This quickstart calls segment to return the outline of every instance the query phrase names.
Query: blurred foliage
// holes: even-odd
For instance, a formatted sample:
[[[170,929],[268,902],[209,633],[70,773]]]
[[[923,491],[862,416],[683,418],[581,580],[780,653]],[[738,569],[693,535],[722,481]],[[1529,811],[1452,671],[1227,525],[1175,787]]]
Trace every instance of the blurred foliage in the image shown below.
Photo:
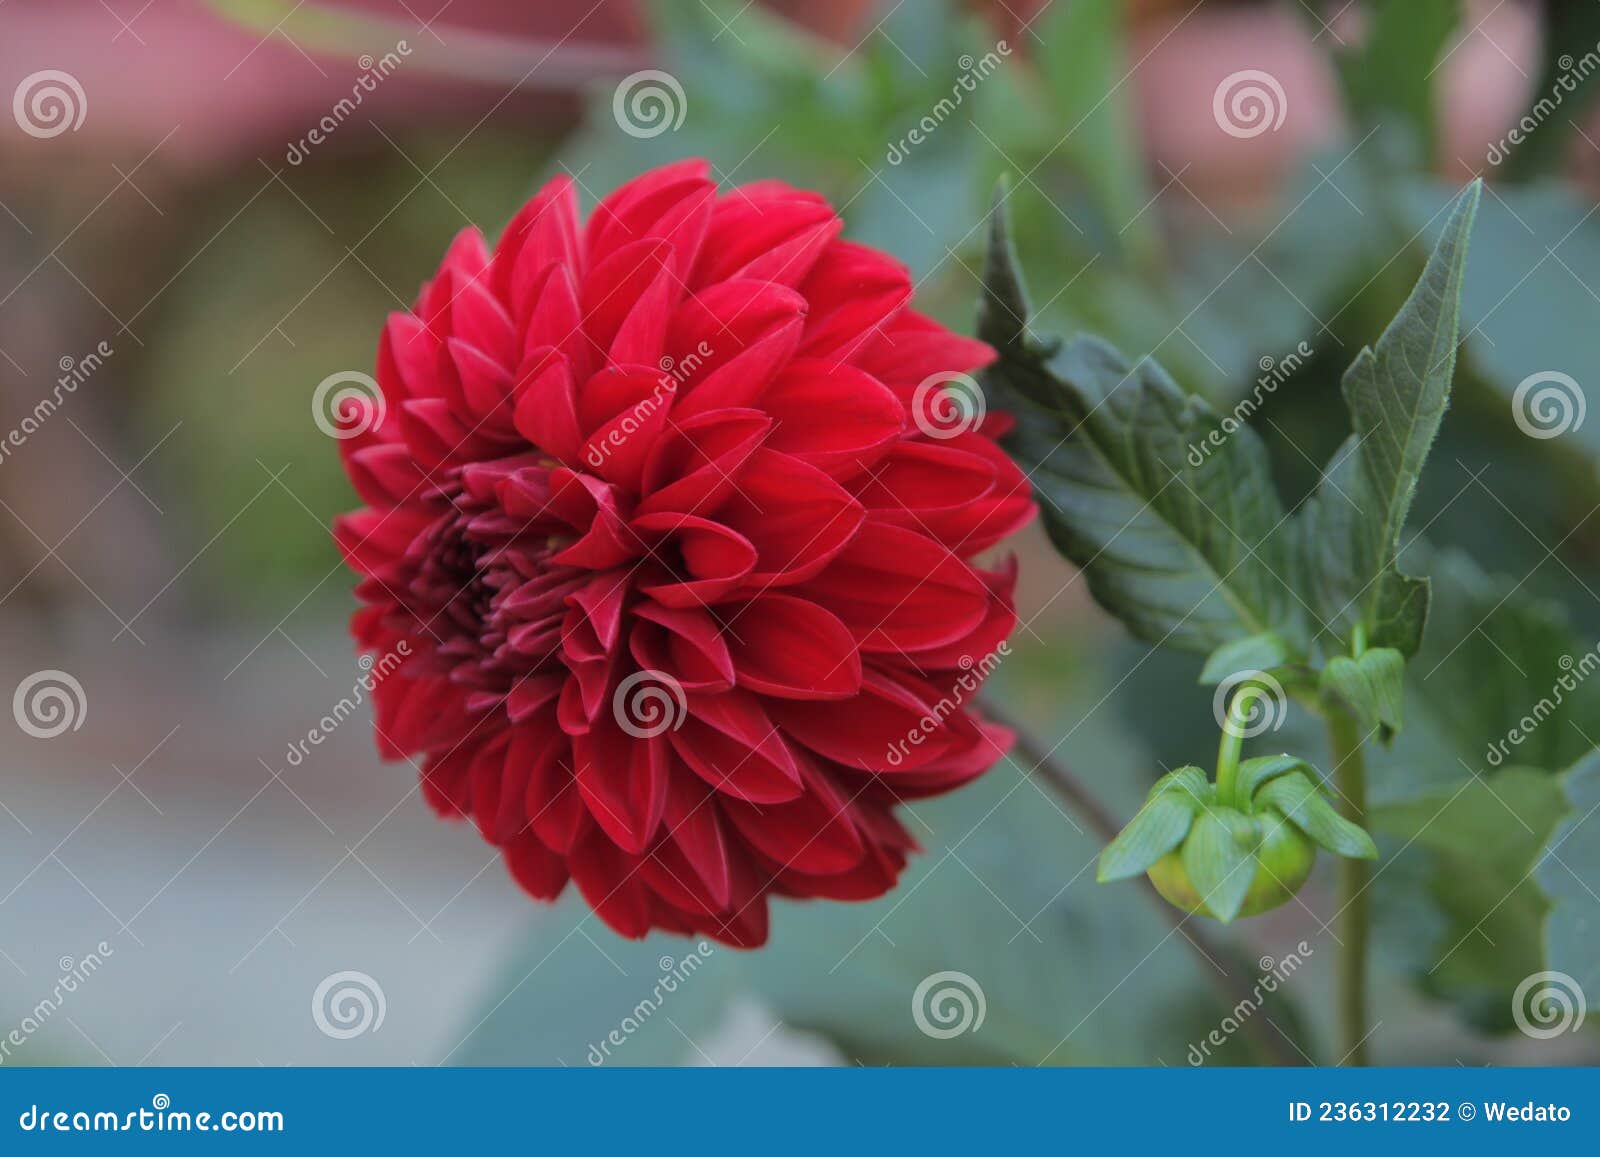
[[[1417,158],[1437,158],[1437,123],[1434,79],[1436,66],[1460,18],[1460,0],[1387,0],[1373,6],[1363,45],[1342,55],[1340,70],[1351,109],[1363,124],[1388,124],[1406,134]]]

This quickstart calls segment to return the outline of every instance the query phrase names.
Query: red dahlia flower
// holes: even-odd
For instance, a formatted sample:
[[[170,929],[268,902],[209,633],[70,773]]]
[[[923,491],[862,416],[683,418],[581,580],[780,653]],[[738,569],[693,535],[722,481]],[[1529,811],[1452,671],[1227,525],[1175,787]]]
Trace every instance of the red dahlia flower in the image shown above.
[[[894,815],[897,802],[945,792],[981,774],[1012,738],[971,710],[970,694],[1014,626],[1014,566],[987,571],[969,561],[1032,516],[1027,483],[994,442],[998,417],[952,425],[947,383],[991,359],[993,351],[911,311],[908,272],[882,253],[838,239],[842,222],[820,196],[764,181],[719,195],[703,161],[688,161],[647,173],[606,197],[582,226],[571,181],[554,179],[514,219],[492,253],[476,230],[462,232],[411,312],[391,316],[380,343],[374,404],[341,414],[345,466],[367,507],[336,520],[335,537],[361,579],[353,632],[364,651],[389,657],[374,693],[380,751],[387,757],[422,756],[422,793],[443,816],[472,818],[529,894],[551,900],[570,879],[616,931],[637,938],[654,926],[753,947],[766,939],[768,895],[869,899],[892,887],[916,843]]]

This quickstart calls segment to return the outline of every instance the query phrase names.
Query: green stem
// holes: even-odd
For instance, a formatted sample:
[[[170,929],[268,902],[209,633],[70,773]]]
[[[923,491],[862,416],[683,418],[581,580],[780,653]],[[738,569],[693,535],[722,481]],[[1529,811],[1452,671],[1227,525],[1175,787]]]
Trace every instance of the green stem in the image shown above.
[[[1230,701],[1219,744],[1216,773],[1216,798],[1220,804],[1244,810],[1244,802],[1236,799],[1236,775],[1242,751],[1244,732],[1249,722],[1249,708],[1251,700],[1267,697],[1263,689],[1253,685],[1248,685],[1237,690]]]
[[[1367,887],[1370,870],[1369,861],[1356,858],[1340,858],[1340,897],[1339,937],[1342,942],[1340,962],[1338,1012],[1340,1064],[1363,1067],[1369,1063],[1366,1041],[1369,1032],[1368,1015],[1367,965],[1369,926]],[[1358,725],[1346,713],[1335,711],[1327,715],[1341,812],[1354,823],[1364,826],[1366,802],[1365,768]]]

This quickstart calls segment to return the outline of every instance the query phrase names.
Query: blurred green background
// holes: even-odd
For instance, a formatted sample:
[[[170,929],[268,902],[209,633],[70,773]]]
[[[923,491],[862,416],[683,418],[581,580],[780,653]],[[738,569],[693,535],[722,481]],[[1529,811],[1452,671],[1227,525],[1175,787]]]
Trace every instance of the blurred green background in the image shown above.
[[[102,341],[113,351],[0,465],[0,648],[9,687],[40,668],[70,671],[86,690],[83,726],[50,741],[16,735],[0,757],[0,1030],[35,1009],[62,963],[106,941],[111,962],[6,1063],[580,1063],[692,946],[665,938],[629,946],[574,904],[535,912],[473,833],[437,823],[413,792],[413,768],[379,766],[359,721],[294,767],[285,752],[356,680],[343,622],[354,601],[325,526],[356,501],[309,400],[330,372],[369,368],[384,314],[406,306],[457,230],[476,223],[492,236],[543,179],[570,172],[591,202],[629,176],[678,156],[705,155],[726,184],[778,176],[830,196],[855,239],[890,250],[913,268],[921,308],[970,333],[989,201],[1002,174],[1035,302],[1052,332],[1097,331],[1227,410],[1272,372],[1282,379],[1254,418],[1291,503],[1309,492],[1345,431],[1338,376],[1411,288],[1444,203],[1473,174],[1489,180],[1469,259],[1456,399],[1413,515],[1439,604],[1408,696],[1408,731],[1373,771],[1381,843],[1375,1058],[1382,1063],[1566,1063],[1600,1056],[1589,1033],[1535,1041],[1512,1031],[1511,992],[1531,971],[1560,967],[1600,994],[1600,841],[1579,822],[1600,796],[1581,763],[1600,735],[1600,692],[1575,695],[1493,779],[1484,754],[1600,632],[1600,416],[1554,437],[1529,437],[1514,418],[1514,392],[1531,374],[1565,372],[1582,385],[1600,362],[1600,122],[1594,107],[1600,4],[1462,0],[1249,3],[1092,0],[575,3],[197,0],[161,5],[12,2],[0,10],[0,76],[9,92],[42,68],[70,71],[88,103],[81,129],[45,139],[0,124],[0,427],[14,429]],[[1296,952],[1307,961],[1207,1062],[1327,1061],[1333,903],[1320,872],[1297,903],[1206,941],[1210,964],[1131,887],[1093,884],[1094,837],[1018,767],[1004,764],[974,788],[913,810],[926,854],[896,892],[873,905],[779,906],[771,946],[751,957],[720,951],[617,1049],[613,1063],[1190,1063],[1190,1049],[1230,1016],[1209,975],[1223,963],[1249,977]],[[1023,627],[993,689],[1123,816],[1162,771],[1208,757],[1216,736],[1196,662],[1138,647],[1100,612],[1034,528],[1021,542]],[[317,981],[342,968],[369,973],[388,1001],[381,1030],[329,1040],[307,1012]],[[982,984],[984,1025],[948,1040],[920,1031],[910,1011],[919,981],[954,969]],[[681,124],[642,140],[613,114],[619,80],[651,67],[681,86]],[[1278,125],[1228,133],[1214,104],[1223,82],[1246,69],[1271,75]],[[332,112],[388,52],[399,62],[347,113]],[[1292,719],[1280,742],[1320,753],[1318,735]],[[319,123],[327,139],[291,155]]]

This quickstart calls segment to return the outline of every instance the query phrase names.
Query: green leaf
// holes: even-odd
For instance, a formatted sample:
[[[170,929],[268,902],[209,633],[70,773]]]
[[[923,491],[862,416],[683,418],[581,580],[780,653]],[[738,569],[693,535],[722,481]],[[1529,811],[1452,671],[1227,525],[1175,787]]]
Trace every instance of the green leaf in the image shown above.
[[[1147,800],[1152,800],[1162,793],[1180,793],[1200,802],[1204,802],[1208,798],[1209,782],[1207,775],[1201,768],[1189,765],[1163,775],[1151,788],[1147,796]]]
[[[1273,779],[1254,796],[1257,805],[1274,807],[1318,845],[1341,856],[1368,859],[1376,858],[1377,850],[1370,837],[1362,828],[1339,815],[1317,786],[1303,774],[1293,773]]]
[[[1428,561],[1434,592],[1427,639],[1407,670],[1408,727],[1389,752],[1373,751],[1369,763],[1370,795],[1379,803],[1401,802],[1503,766],[1537,767],[1555,773],[1572,766],[1600,740],[1600,656],[1592,639],[1574,634],[1560,605],[1532,595],[1524,579],[1490,576],[1460,551],[1440,551]]]
[[[1198,681],[1203,685],[1215,685],[1237,673],[1245,671],[1265,671],[1285,664],[1293,658],[1293,652],[1288,642],[1275,632],[1266,632],[1221,645],[1208,656]]]
[[[1436,143],[1435,66],[1459,19],[1459,0],[1379,0],[1364,12],[1367,22],[1360,51],[1343,54],[1338,58],[1346,93],[1355,114],[1366,124],[1403,129],[1424,165],[1434,156]]]
[[[1382,728],[1386,740],[1401,729],[1405,675],[1405,659],[1398,650],[1380,647],[1367,650],[1358,658],[1336,656],[1328,661],[1320,678],[1320,689],[1326,694],[1336,697],[1356,718],[1364,733]]]
[[[1254,879],[1257,868],[1253,850],[1240,836],[1235,815],[1223,809],[1208,809],[1196,819],[1182,850],[1183,865],[1191,882],[1211,913],[1224,923],[1231,922],[1240,909]]]
[[[1034,482],[1047,530],[1059,550],[1084,570],[1093,597],[1144,640],[1207,653],[1236,640],[1273,631],[1290,640],[1304,634],[1304,626],[1283,575],[1291,573],[1287,536],[1277,533],[1286,521],[1261,440],[1242,424],[1223,438],[1217,416],[1203,400],[1183,392],[1149,358],[1130,365],[1120,353],[1095,338],[1079,338],[1063,347],[1035,339],[1026,329],[1029,308],[1001,206],[995,207],[979,326],[980,336],[1000,351],[1000,359],[985,371],[984,385],[995,405],[1014,411],[1019,421],[1007,444]]]
[[[1596,881],[1600,881],[1600,823],[1595,819],[1600,810],[1600,752],[1593,752],[1561,777],[1561,788],[1568,812],[1538,857],[1535,876],[1551,905],[1546,923],[1544,967],[1564,972],[1574,978],[1592,999],[1600,999],[1600,898],[1596,894]]]
[[[1363,349],[1343,378],[1343,392],[1355,433],[1335,456],[1315,497],[1308,503],[1301,524],[1306,573],[1327,628],[1342,633],[1363,629],[1371,646],[1391,646],[1409,657],[1419,647],[1428,599],[1427,580],[1403,575],[1396,563],[1401,534],[1422,469],[1448,404],[1456,354],[1459,301],[1470,232],[1482,185],[1476,180],[1456,199],[1438,243],[1410,297],[1374,346]]]
[[[1472,1023],[1498,1032],[1511,1028],[1511,994],[1526,976],[1554,967],[1582,980],[1592,993],[1600,951],[1600,905],[1587,890],[1600,875],[1600,825],[1583,819],[1600,799],[1590,737],[1600,738],[1600,654],[1570,630],[1559,605],[1531,596],[1524,581],[1488,576],[1468,557],[1450,550],[1429,559],[1435,601],[1424,646],[1407,667],[1408,724],[1392,749],[1369,751],[1369,818],[1374,831],[1405,841],[1384,861],[1385,887],[1374,890],[1380,943],[1426,993],[1448,1001]]]
[[[1164,855],[1180,844],[1192,825],[1202,801],[1181,789],[1164,791],[1150,799],[1101,853],[1096,877],[1101,883],[1140,875]]]
[[[1277,777],[1302,769],[1314,776],[1316,771],[1302,759],[1286,754],[1278,754],[1243,760],[1238,767],[1235,781],[1239,798],[1243,800],[1254,800],[1262,786]]]
[[[1592,284],[1585,270],[1600,268],[1600,222],[1592,211],[1594,202],[1571,183],[1545,182],[1524,187],[1500,187],[1482,206],[1473,232],[1473,275],[1464,288],[1461,311],[1471,361],[1501,393],[1503,409],[1492,416],[1508,443],[1498,485],[1494,469],[1483,480],[1506,500],[1507,472],[1517,468],[1509,447],[1547,456],[1585,452],[1590,460],[1600,459],[1600,413],[1589,412],[1583,387],[1592,387],[1591,367],[1600,363],[1600,336],[1595,299],[1572,279],[1574,271]],[[1411,185],[1403,202],[1407,229],[1437,236],[1443,184],[1433,181]],[[1566,374],[1578,384],[1570,387],[1550,374]],[[1527,391],[1516,397],[1522,382],[1539,377]],[[1534,402],[1547,389],[1551,391],[1541,403]]]
[[[1538,884],[1560,886],[1554,875],[1567,873],[1549,859],[1533,872],[1548,844],[1555,847],[1561,837],[1549,838],[1566,806],[1558,777],[1530,768],[1507,768],[1487,777],[1477,777],[1404,804],[1368,810],[1375,831],[1406,841],[1384,867],[1395,883],[1376,892],[1383,944],[1403,956],[1423,991],[1453,1003],[1477,1026],[1498,1032],[1511,1028],[1511,993],[1525,977],[1558,964],[1547,962],[1540,932],[1551,906]],[[1593,977],[1597,957],[1591,932],[1577,938],[1587,953],[1580,960],[1563,955],[1563,963]],[[1550,938],[1553,945],[1560,938],[1552,915]],[[1593,916],[1580,905],[1570,915]]]

